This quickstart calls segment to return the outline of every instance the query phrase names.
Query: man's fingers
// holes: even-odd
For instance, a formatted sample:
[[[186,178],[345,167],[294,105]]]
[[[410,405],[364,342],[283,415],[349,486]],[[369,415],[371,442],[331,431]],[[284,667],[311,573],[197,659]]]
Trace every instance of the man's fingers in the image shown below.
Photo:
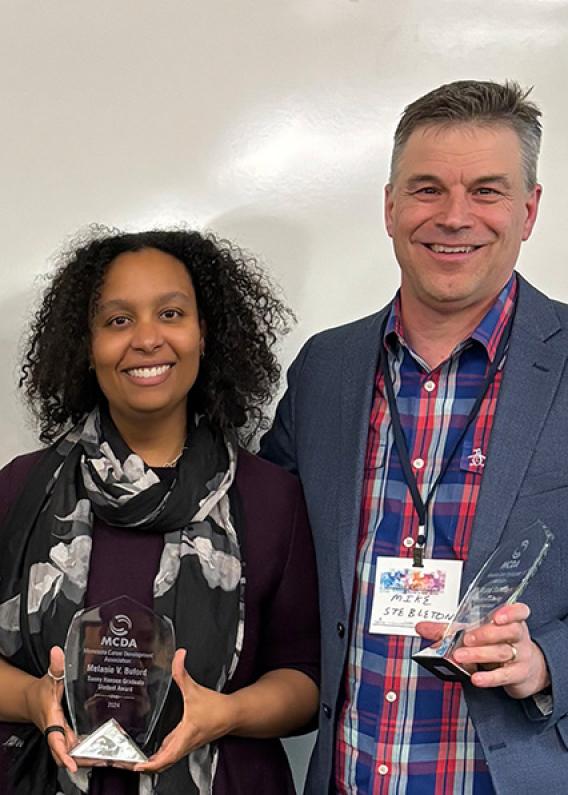
[[[441,640],[448,624],[442,624],[438,622],[423,621],[416,624],[415,629],[422,638],[433,641]]]
[[[528,633],[525,623],[514,622],[503,625],[485,624],[475,629],[465,632],[463,638],[463,645],[467,647],[480,647],[488,645],[507,644],[516,644],[521,642],[528,637]]]
[[[498,609],[494,614],[492,618],[493,623],[498,626],[515,622],[524,622],[530,617],[530,608],[524,603],[519,602],[511,605],[507,605]]]
[[[461,647],[454,652],[453,657],[458,663],[476,663],[480,665],[489,664],[500,664],[498,665],[510,664],[518,660],[521,655],[517,646],[508,642],[503,643],[472,647]]]
[[[473,674],[471,680],[473,685],[482,688],[506,687],[522,683],[528,677],[528,666],[524,663],[512,663],[498,666],[493,670],[489,671],[479,671]]]

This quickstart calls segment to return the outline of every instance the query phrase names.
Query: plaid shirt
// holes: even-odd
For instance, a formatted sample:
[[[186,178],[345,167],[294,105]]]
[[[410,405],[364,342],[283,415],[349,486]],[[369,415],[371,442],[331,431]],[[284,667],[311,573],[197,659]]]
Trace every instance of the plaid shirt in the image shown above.
[[[419,638],[369,633],[377,556],[412,557],[412,543],[418,535],[418,519],[394,443],[382,373],[378,372],[369,426],[349,652],[344,679],[344,695],[337,724],[335,769],[336,791],[344,795],[487,795],[494,793],[488,768],[467,709],[461,685],[438,680],[412,661],[410,656],[423,645]],[[413,469],[423,500],[442,468],[444,457],[465,424],[514,307],[517,289],[514,275],[469,339],[458,345],[449,358],[432,371],[405,343],[397,296],[387,322],[384,339],[398,407]],[[428,506],[426,558],[467,560],[471,531],[503,372],[499,370],[462,442]]]

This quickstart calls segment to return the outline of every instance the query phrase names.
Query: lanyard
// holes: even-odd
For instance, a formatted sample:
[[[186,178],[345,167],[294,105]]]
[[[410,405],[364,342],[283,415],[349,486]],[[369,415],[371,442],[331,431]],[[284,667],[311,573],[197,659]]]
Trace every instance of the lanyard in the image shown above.
[[[380,364],[382,368],[387,400],[392,424],[394,439],[403,471],[419,521],[419,531],[413,554],[413,566],[423,566],[424,549],[427,539],[426,519],[428,506],[439,484],[446,472],[469,427],[476,417],[489,387],[493,381],[508,346],[514,314],[514,310],[503,332],[493,360],[488,369],[480,391],[462,429],[443,462],[440,472],[428,492],[425,500],[422,499],[415,476],[412,470],[408,449],[400,418],[384,341],[384,335],[388,318],[385,321],[381,335],[381,345]]]

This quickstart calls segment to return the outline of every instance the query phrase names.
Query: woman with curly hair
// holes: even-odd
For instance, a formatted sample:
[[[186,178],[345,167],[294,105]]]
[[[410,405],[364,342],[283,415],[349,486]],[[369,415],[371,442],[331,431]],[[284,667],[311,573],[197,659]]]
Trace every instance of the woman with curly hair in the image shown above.
[[[304,728],[316,712],[319,643],[314,558],[300,486],[294,477],[241,448],[264,423],[264,411],[280,373],[273,349],[278,333],[285,330],[290,313],[273,294],[257,267],[231,246],[195,232],[175,230],[125,234],[98,228],[65,255],[48,288],[31,329],[20,382],[37,417],[46,448],[15,459],[0,472],[0,542],[3,548],[0,576],[0,742],[3,767],[10,763],[10,775],[1,792],[22,795],[89,794],[245,795],[292,795],[294,786],[279,736]],[[149,758],[125,769],[70,755],[77,740],[63,691],[64,646],[69,625],[79,610],[97,608],[101,615],[126,599],[174,624],[177,649],[171,666],[173,681],[155,728],[142,750]],[[117,707],[119,721],[128,702],[109,695],[112,688],[88,676],[87,691],[95,701]],[[75,686],[67,667],[67,696]]]

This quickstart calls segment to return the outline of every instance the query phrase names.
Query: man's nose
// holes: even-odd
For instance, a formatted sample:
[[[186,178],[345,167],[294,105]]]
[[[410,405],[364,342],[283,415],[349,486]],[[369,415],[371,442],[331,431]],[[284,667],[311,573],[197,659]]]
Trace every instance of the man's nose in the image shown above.
[[[452,231],[472,227],[473,221],[469,199],[467,195],[461,192],[454,192],[446,195],[435,220],[438,225]]]

